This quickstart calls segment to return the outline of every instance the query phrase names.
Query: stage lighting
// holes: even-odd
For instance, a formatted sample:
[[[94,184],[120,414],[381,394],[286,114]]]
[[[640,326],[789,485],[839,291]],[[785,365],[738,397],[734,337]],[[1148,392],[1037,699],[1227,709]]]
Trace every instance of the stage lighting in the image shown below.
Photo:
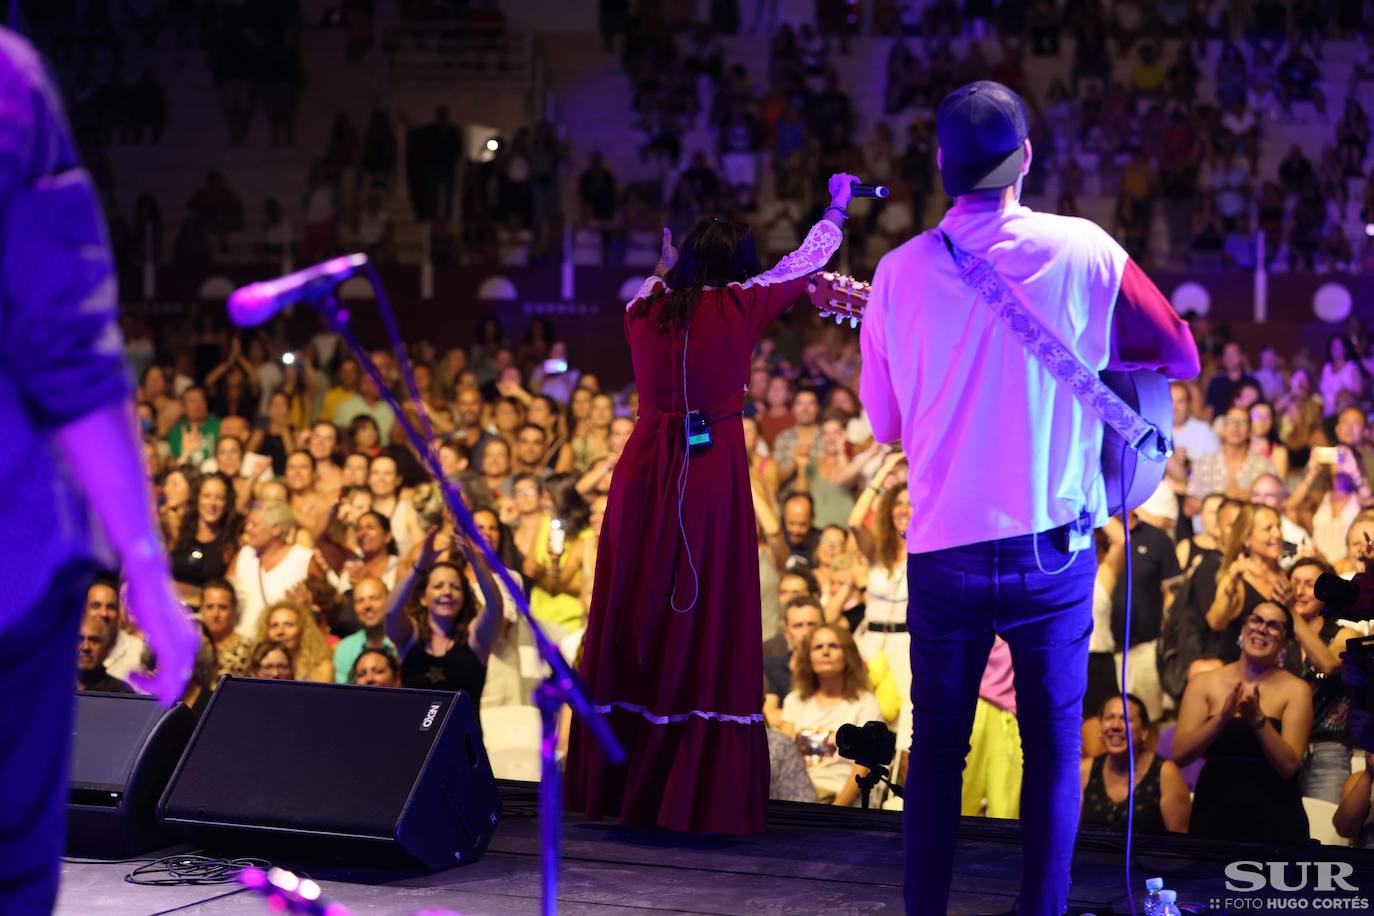
[[[491,152],[496,152],[499,147],[499,138],[494,137],[487,140],[485,145],[487,150]]]

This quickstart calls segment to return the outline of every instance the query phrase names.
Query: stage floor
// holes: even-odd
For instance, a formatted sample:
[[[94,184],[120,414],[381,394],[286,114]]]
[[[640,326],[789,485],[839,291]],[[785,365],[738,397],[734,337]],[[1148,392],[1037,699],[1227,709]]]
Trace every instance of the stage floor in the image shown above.
[[[566,819],[560,914],[631,916],[635,914],[861,914],[902,912],[900,815],[888,812],[850,812],[774,803],[765,834],[741,839],[683,837]],[[475,864],[430,875],[395,877],[383,883],[367,883],[314,871],[327,895],[357,914],[406,914],[437,907],[475,916],[537,913],[540,893],[537,823],[530,787],[504,784],[506,815],[486,856]],[[1374,862],[1353,851],[1314,846],[1289,855],[1259,847],[1199,843],[1185,839],[1144,841],[1137,846],[1132,885],[1143,889],[1145,878],[1158,873],[1198,912],[1243,911],[1209,904],[1224,892],[1223,868],[1234,860],[1350,862],[1356,870],[1351,880],[1369,902],[1354,912],[1374,910]],[[218,914],[266,912],[259,901],[233,887],[147,887],[128,884],[122,879],[136,863],[64,862],[58,913],[67,916],[127,916],[131,914]],[[1006,912],[1015,901],[1020,861],[1016,824],[967,818],[962,825],[949,913],[964,916]],[[1075,855],[1071,904],[1101,913],[1126,911],[1119,842],[1103,834],[1083,834]]]

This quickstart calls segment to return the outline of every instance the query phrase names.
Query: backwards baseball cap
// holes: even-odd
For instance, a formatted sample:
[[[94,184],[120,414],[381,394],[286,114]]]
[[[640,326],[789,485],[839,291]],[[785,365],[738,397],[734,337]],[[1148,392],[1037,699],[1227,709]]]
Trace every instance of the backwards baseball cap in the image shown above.
[[[1024,102],[1018,94],[1001,83],[984,80],[971,83],[954,90],[943,99],[936,113],[936,130],[941,153],[941,178],[946,193],[954,198],[978,190],[1002,188],[1013,184],[1020,175],[1024,160],[1024,143],[1028,134],[1028,119]]]

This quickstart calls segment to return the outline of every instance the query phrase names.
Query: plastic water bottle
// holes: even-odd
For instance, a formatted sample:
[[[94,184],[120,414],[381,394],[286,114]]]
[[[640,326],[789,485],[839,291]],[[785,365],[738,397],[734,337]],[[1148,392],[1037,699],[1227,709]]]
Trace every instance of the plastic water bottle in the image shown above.
[[[1164,880],[1159,877],[1146,879],[1146,895],[1143,905],[1144,916],[1162,916],[1163,912],[1160,898],[1160,894],[1164,887]]]
[[[1175,891],[1171,890],[1159,890],[1160,916],[1182,916],[1176,902],[1177,895]]]

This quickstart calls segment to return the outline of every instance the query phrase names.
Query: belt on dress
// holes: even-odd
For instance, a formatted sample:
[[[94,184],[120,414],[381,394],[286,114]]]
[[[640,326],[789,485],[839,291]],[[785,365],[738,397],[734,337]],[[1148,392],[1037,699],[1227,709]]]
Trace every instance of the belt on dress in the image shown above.
[[[899,622],[888,623],[868,621],[866,626],[870,632],[883,633],[908,633],[908,624]]]
[[[702,412],[706,414],[708,424],[713,424],[743,414],[743,391],[732,395]],[[650,404],[641,402],[638,408],[638,418],[651,420],[667,419],[680,423],[686,418],[686,411],[677,409],[665,410]]]

